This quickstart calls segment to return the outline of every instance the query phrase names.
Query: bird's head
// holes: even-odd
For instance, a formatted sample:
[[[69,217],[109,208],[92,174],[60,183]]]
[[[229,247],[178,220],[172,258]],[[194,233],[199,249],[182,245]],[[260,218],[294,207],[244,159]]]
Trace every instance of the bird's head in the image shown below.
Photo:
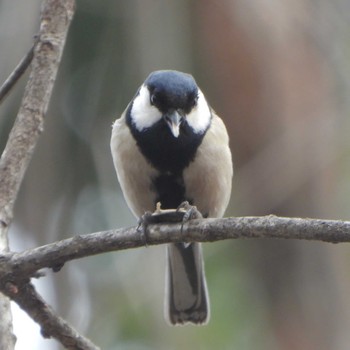
[[[198,87],[193,77],[188,74],[171,70],[164,70],[151,73],[140,88],[132,103],[131,116],[134,125],[138,131],[142,131],[151,127],[158,122],[164,123],[168,126],[172,136],[178,138],[180,134],[182,124],[187,123],[195,133],[199,134],[204,133],[210,124],[211,112],[203,94]]]

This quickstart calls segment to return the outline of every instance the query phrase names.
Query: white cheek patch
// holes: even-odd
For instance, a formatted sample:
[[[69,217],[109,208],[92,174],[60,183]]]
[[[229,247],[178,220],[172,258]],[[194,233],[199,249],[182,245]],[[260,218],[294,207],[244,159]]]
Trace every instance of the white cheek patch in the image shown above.
[[[162,115],[158,109],[150,104],[150,95],[149,91],[147,87],[143,85],[140,89],[138,96],[134,99],[132,108],[131,113],[131,117],[133,122],[135,126],[138,131],[142,131],[142,130],[150,127],[161,119]]]
[[[204,133],[208,127],[210,123],[211,119],[211,112],[207,102],[203,94],[199,89],[198,92],[198,97],[197,104],[186,117],[187,122],[192,129],[197,133]]]

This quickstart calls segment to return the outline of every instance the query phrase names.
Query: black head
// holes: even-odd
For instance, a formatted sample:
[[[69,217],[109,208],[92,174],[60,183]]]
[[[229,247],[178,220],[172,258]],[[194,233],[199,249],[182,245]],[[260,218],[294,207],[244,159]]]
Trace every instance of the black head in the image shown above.
[[[150,93],[150,102],[164,114],[172,110],[179,110],[184,112],[184,114],[188,114],[197,103],[198,95],[198,88],[194,79],[191,75],[173,70],[162,70],[151,73],[144,83],[147,87]]]

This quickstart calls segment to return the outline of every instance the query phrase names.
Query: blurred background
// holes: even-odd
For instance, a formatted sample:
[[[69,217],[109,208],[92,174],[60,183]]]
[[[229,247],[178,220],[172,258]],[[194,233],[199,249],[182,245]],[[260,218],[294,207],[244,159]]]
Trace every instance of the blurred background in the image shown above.
[[[175,69],[192,73],[214,109],[224,120],[229,131],[235,168],[232,197],[226,216],[273,215],[349,219],[350,203],[350,2],[346,0],[247,1],[241,0],[103,0],[78,0],[76,14],[70,30],[46,122],[45,128],[25,178],[16,207],[16,219],[10,231],[11,250],[22,250],[79,234],[135,225],[136,221],[126,206],[112,165],[109,144],[112,123],[121,113],[147,75],[155,69]],[[207,327],[168,327],[163,318],[165,247],[154,247],[101,255],[66,264],[61,272],[42,279],[38,288],[60,314],[103,349],[151,349],[330,350],[348,350],[350,341],[350,247],[346,244],[333,245],[324,243],[271,240],[224,241],[205,245],[206,270],[211,299],[211,321]],[[0,0],[0,82],[4,81],[30,46],[38,28],[41,0]],[[15,327],[18,338],[17,349],[61,349],[55,341],[40,340],[39,329],[14,306]],[[0,146],[2,150],[18,110],[26,79],[22,79],[0,108]]]

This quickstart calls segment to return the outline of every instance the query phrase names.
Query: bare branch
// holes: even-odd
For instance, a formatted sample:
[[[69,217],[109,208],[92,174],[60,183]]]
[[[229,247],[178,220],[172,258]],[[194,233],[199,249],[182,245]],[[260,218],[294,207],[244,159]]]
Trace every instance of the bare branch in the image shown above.
[[[16,121],[12,130],[0,161],[0,225],[7,227],[12,220],[14,203],[21,183],[39,136],[43,130],[44,117],[46,113],[57,72],[64,45],[67,32],[73,15],[74,7],[74,0],[47,0],[43,8],[41,16],[41,25],[38,37],[38,42],[34,50],[34,57],[32,62],[31,71],[22,102]]]
[[[0,294],[0,313],[1,317],[0,328],[0,343],[1,349],[7,350],[11,350],[15,348],[16,338],[13,333],[12,320],[12,316],[10,302],[9,298],[2,294]]]
[[[52,91],[70,22],[72,20],[75,4],[74,0],[46,0],[41,13],[41,24],[37,42],[32,53],[31,50],[7,81],[2,89],[2,99],[23,73],[32,59],[32,68],[18,115],[0,160],[0,251],[8,251],[8,228],[13,218],[13,209],[17,194],[32,155],[34,148],[43,129],[43,123]],[[6,350],[13,350],[15,343],[15,338],[12,333],[12,319],[9,300],[4,295],[0,293],[0,348]]]
[[[34,49],[37,42],[37,37],[36,37],[33,45],[29,51],[27,53],[22,59],[17,66],[5,81],[0,88],[0,103],[3,103],[2,102],[5,97],[14,86],[27,69],[31,62],[33,58],[34,54]]]
[[[14,334],[13,335],[12,318],[11,307],[9,298],[4,295],[5,294],[0,293],[0,316],[1,314],[0,323],[0,349],[8,350],[12,350],[15,348],[16,338]],[[0,225],[0,254],[9,250],[7,233],[7,229]]]
[[[350,242],[350,221],[344,221],[277,217],[272,215],[261,217],[238,217],[218,219],[207,219],[193,220],[184,224],[181,231],[181,224],[170,224],[150,225],[147,230],[147,245],[153,245],[178,242],[211,242],[228,239],[265,238],[296,239],[320,241],[333,243]],[[68,261],[107,252],[140,247],[144,246],[144,240],[137,228],[133,227],[75,236],[64,240],[18,253],[7,253],[0,256],[0,290],[9,281],[16,281],[32,276],[39,270],[46,267],[58,270]]]
[[[120,229],[75,236],[71,238],[18,253],[11,252],[0,255],[0,290],[16,302],[37,322],[41,325],[44,336],[54,337],[69,349],[97,349],[91,342],[81,336],[63,320],[56,315],[49,306],[45,303],[28,282],[29,278],[36,275],[37,271],[45,267],[58,271],[67,261],[107,252],[140,247],[144,246],[144,238],[136,227]],[[266,238],[301,239],[335,243],[350,242],[350,222],[344,221],[313,219],[287,218],[270,215],[263,217],[242,217],[218,219],[203,219],[191,220],[183,225],[175,223],[169,224],[165,223],[149,225],[147,229],[147,244],[152,245],[180,242],[212,242],[227,239]],[[181,220],[181,216],[173,216],[177,220]]]
[[[83,337],[76,331],[64,320],[56,315],[52,309],[41,297],[36,291],[34,287],[31,283],[24,283],[20,285],[15,285],[9,282],[8,281],[6,288],[6,294],[13,300],[35,321],[41,325],[41,332],[44,338],[56,338],[66,349],[79,350],[100,350],[91,341]]]

